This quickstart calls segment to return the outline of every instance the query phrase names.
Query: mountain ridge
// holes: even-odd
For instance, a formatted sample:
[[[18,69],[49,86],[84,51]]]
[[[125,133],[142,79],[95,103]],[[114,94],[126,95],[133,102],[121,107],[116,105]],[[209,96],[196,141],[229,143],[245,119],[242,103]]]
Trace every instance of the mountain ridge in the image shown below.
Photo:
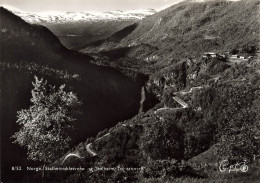
[[[148,9],[130,10],[124,11],[118,10],[107,12],[95,12],[91,11],[73,12],[58,12],[48,11],[44,12],[34,13],[23,11],[13,7],[4,5],[2,6],[19,16],[24,20],[29,23],[38,24],[47,24],[45,23],[52,24],[72,23],[79,22],[89,22],[108,21],[115,20],[113,21],[132,20],[140,20],[157,12],[153,9]]]
[[[259,42],[260,44],[259,31],[259,7],[260,1],[256,0],[248,1],[249,0],[233,1],[227,1],[221,0],[219,1],[194,2],[186,1],[181,2],[144,19],[138,22],[138,25],[135,30],[122,39],[115,42],[108,41],[99,47],[95,47],[95,50],[105,47],[106,50],[113,50],[116,46],[127,47],[133,45],[149,44],[150,45],[159,48],[159,50],[150,54],[151,56],[155,55],[159,58],[157,60],[165,63],[168,62],[172,62],[174,59],[192,57],[199,57],[205,52],[217,50],[222,52],[229,51],[253,52],[249,50],[259,50]],[[89,47],[87,47],[81,51],[87,53],[89,48],[91,48],[91,43]],[[143,62],[146,58],[142,58]]]
[[[109,12],[78,12],[53,12],[51,11],[47,12],[33,13],[24,11],[11,6],[6,5],[2,5],[21,18],[27,22],[32,24],[43,25],[53,32],[60,40],[63,45],[68,48],[74,50],[78,50],[88,43],[91,42],[106,38],[118,31],[128,26],[141,20],[142,19],[155,13],[156,11],[152,9],[135,10],[123,11],[118,10]]]

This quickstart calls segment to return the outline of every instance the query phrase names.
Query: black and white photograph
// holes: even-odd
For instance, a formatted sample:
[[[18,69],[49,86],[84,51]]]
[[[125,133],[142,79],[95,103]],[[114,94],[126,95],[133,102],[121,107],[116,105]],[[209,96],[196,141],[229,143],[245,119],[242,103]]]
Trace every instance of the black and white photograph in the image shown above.
[[[260,0],[0,0],[0,183],[260,183]]]

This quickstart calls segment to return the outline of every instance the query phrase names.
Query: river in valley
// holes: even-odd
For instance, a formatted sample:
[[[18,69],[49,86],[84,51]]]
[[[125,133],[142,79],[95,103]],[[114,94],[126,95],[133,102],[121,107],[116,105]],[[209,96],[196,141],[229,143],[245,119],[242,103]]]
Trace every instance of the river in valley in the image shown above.
[[[90,65],[80,71],[80,80],[69,80],[65,82],[67,91],[72,91],[77,94],[78,98],[83,104],[81,108],[81,114],[77,123],[75,136],[73,140],[73,145],[76,145],[89,137],[94,136],[100,131],[113,126],[119,122],[132,117],[143,110],[144,97],[145,93],[143,88],[143,83],[131,80],[116,70],[94,65]],[[34,74],[47,80],[48,80],[48,83],[58,86],[65,83],[64,81],[50,76],[42,75],[38,73],[21,71],[16,69],[0,69],[1,113],[1,155],[2,181],[6,182],[13,181],[22,180],[24,175],[29,174],[26,170],[26,166],[36,166],[40,164],[27,160],[26,151],[16,144],[11,143],[14,140],[9,138],[21,128],[16,124],[17,117],[17,111],[24,109],[28,109],[31,104],[30,102],[32,86],[32,81],[34,81]],[[22,171],[16,170],[11,170],[21,166]],[[141,95],[143,96],[141,100]]]

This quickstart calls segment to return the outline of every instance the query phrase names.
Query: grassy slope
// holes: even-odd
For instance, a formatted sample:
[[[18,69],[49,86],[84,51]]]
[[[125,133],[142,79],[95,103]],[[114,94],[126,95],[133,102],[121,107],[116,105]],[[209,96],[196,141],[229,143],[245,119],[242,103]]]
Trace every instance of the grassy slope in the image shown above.
[[[84,173],[83,178],[112,182],[116,180],[126,181],[128,177],[137,178],[130,181],[153,182],[255,182],[259,179],[259,158],[253,162],[253,155],[259,153],[259,143],[256,139],[259,119],[259,58],[239,64],[232,64],[217,60],[211,60],[206,63],[201,59],[196,60],[188,66],[188,60],[181,62],[179,58],[192,57],[200,57],[203,52],[212,50],[221,51],[239,49],[243,53],[254,54],[250,48],[259,49],[259,0],[243,0],[239,2],[215,2],[195,3],[185,2],[181,3],[145,19],[138,24],[137,28],[120,41],[114,42],[105,42],[102,46],[107,50],[100,53],[110,58],[110,61],[119,66],[142,67],[140,63],[131,66],[131,63],[136,63],[142,59],[136,60],[134,47],[112,50],[117,45],[141,44],[145,43],[159,49],[151,54],[158,54],[160,58],[157,63],[151,63],[162,70],[149,70],[153,78],[159,78],[173,74],[170,79],[159,86],[162,91],[165,83],[170,90],[164,93],[176,91],[176,87],[171,89],[170,84],[183,84],[182,78],[187,82],[186,86],[177,87],[177,91],[186,87],[206,85],[208,89],[185,96],[183,100],[188,100],[192,110],[185,110],[177,112],[165,112],[161,114],[171,125],[177,125],[184,135],[184,158],[195,170],[199,170],[199,174],[203,175],[203,179],[184,175],[180,178],[171,175],[172,171],[158,178],[144,176],[144,174],[133,175],[107,172],[106,176],[102,176],[102,172],[94,174]],[[85,166],[91,167],[104,164],[114,166],[105,161],[116,162],[123,167],[129,151],[143,153],[136,155],[136,160],[131,163],[148,166],[144,160],[149,152],[154,152],[153,147],[149,151],[143,152],[141,138],[147,136],[146,130],[153,134],[151,141],[156,140],[157,123],[163,124],[153,113],[157,108],[163,107],[163,102],[153,109],[124,123],[142,125],[144,132],[136,131],[139,136],[136,148],[126,146],[134,139],[130,138],[126,139],[129,128],[125,130],[124,141],[119,145],[116,138],[123,139],[120,135],[112,139],[107,138],[96,144],[98,151],[102,155]],[[219,173],[218,168],[218,162],[226,158],[241,161],[241,158],[248,158],[250,170],[248,173]],[[125,153],[118,162],[118,156],[110,153],[105,157],[106,152],[111,152],[111,148],[118,149],[117,153]],[[197,78],[191,82],[187,77],[195,71],[199,72]],[[170,130],[165,138],[153,144],[168,142]],[[110,130],[120,134],[122,127],[117,126]],[[117,51],[122,54],[119,59],[114,57]],[[193,112],[201,104],[202,111]],[[215,76],[220,76],[220,80],[213,83]],[[78,176],[72,175],[70,181]],[[155,174],[163,170],[158,169]],[[144,63],[145,68],[150,66]],[[112,144],[111,139],[117,143]],[[176,147],[169,150],[175,151]],[[133,61],[129,57],[135,58]]]
[[[139,22],[137,27],[130,32],[128,32],[124,38],[119,38],[115,41],[109,39],[104,40],[93,48],[91,44],[81,51],[88,53],[93,51],[100,52],[103,56],[103,51],[110,52],[114,52],[121,47],[128,47],[128,50],[124,57],[130,57],[134,63],[138,60],[138,66],[142,72],[148,73],[152,73],[164,67],[175,64],[180,59],[190,57],[196,58],[201,56],[204,52],[211,51],[231,51],[236,49],[243,53],[254,55],[255,50],[259,49],[260,36],[259,27],[259,0],[243,0],[238,2],[226,1],[211,1],[198,3],[186,1],[173,6],[151,16],[146,18]],[[109,62],[117,62],[118,65],[124,65],[124,59],[112,58]],[[153,56],[158,57],[147,64],[145,60]],[[149,45],[152,49],[149,51],[145,45]],[[139,49],[134,48],[139,45]],[[141,52],[145,53],[140,56]],[[133,48],[129,48],[130,44]]]
[[[62,44],[67,47],[75,50],[80,49],[88,43],[107,38],[108,37],[114,33],[135,22],[134,20],[130,20],[114,21],[110,21],[88,22],[73,23],[53,24],[43,24],[48,28],[60,39]],[[68,35],[76,35],[74,36],[66,36]]]
[[[185,2],[173,6],[141,21],[135,31],[134,31],[121,42],[128,43],[132,41],[148,43],[159,48],[161,57],[171,58],[168,56],[182,58],[187,55],[190,56],[196,56],[201,55],[202,52],[214,50],[229,50],[235,48],[243,48],[243,46],[254,46],[259,47],[258,42],[259,44],[259,0],[243,0],[238,2],[220,1],[205,2],[201,3]],[[163,54],[167,54],[164,57]]]

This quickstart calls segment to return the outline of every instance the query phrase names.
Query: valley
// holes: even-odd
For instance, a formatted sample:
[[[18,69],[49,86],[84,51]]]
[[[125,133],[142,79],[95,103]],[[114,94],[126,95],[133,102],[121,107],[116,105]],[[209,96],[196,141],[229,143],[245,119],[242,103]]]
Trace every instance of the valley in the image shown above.
[[[146,17],[156,13],[156,11],[152,9],[138,10],[121,11],[103,12],[104,13],[96,12],[65,12],[67,13],[59,12],[50,12],[32,13],[23,11],[13,7],[7,6],[7,8],[27,22],[33,24],[44,25],[54,33],[60,40],[62,44],[66,47],[70,49],[77,50],[84,48],[85,45],[92,42],[109,37],[109,36],[118,31]]]
[[[149,182],[258,182],[259,178],[260,126],[260,62],[259,58],[260,28],[260,0],[250,0],[229,1],[223,0],[206,0],[200,1],[186,0],[158,12],[150,9],[136,12],[122,11],[109,12],[97,15],[85,12],[62,15],[56,14],[57,19],[49,16],[13,13],[0,7],[1,19],[0,37],[1,41],[0,67],[1,125],[5,130],[1,135],[1,155],[4,160],[4,180],[21,180],[36,182],[42,181],[40,173],[29,175],[24,171],[13,175],[9,167],[18,162],[24,166],[28,164],[37,167],[43,165],[39,162],[31,162],[26,159],[26,151],[10,141],[10,136],[20,128],[15,122],[18,110],[29,108],[32,87],[31,83],[35,75],[42,77],[55,86],[65,84],[69,91],[75,92],[82,103],[81,112],[77,119],[76,132],[71,145],[64,151],[63,156],[49,164],[55,167],[78,166],[86,169],[82,171],[58,172],[47,171],[44,178],[46,182]],[[227,160],[231,166],[237,162],[242,162],[250,168],[246,171],[224,173],[219,170],[220,163]],[[72,21],[74,16],[78,17],[78,21]],[[121,171],[132,168],[136,171]],[[106,21],[101,16],[107,16]],[[88,18],[89,21],[81,22]]]
[[[31,82],[34,76],[42,77],[53,84],[57,85],[66,84],[70,90],[74,90],[78,95],[84,105],[82,109],[82,114],[78,121],[77,132],[72,142],[76,144],[94,135],[101,130],[114,125],[119,121],[133,116],[138,113],[141,97],[141,89],[146,79],[144,75],[137,81],[127,77],[113,69],[94,65],[90,63],[91,57],[69,50],[62,46],[57,38],[46,28],[39,26],[31,25],[25,22],[5,9],[1,8],[1,29],[8,30],[0,33],[1,43],[1,78],[0,82],[1,90],[1,126],[5,126],[5,133],[1,133],[1,139],[4,141],[1,144],[1,152],[3,160],[3,171],[4,179],[9,179],[18,180],[22,178],[20,173],[14,176],[11,167],[14,163],[23,166],[36,164],[26,160],[26,152],[12,143],[11,135],[20,127],[15,123],[17,111],[24,108],[28,108],[30,104],[30,98],[32,86]],[[149,108],[153,105],[153,101],[149,104],[145,104],[145,109]],[[23,31],[19,31],[22,26]],[[3,89],[8,87],[8,91]]]

